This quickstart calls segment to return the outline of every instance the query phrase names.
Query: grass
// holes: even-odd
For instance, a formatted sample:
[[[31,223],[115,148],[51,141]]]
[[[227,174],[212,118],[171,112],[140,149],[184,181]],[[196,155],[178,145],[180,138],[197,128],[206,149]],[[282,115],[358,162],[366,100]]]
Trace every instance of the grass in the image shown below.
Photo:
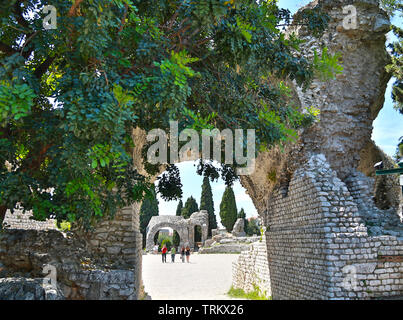
[[[260,289],[256,286],[254,286],[254,290],[250,292],[246,293],[244,290],[240,289],[236,289],[232,287],[231,288],[227,294],[231,297],[240,299],[255,300],[271,300],[271,297],[267,297],[263,294],[262,294]]]

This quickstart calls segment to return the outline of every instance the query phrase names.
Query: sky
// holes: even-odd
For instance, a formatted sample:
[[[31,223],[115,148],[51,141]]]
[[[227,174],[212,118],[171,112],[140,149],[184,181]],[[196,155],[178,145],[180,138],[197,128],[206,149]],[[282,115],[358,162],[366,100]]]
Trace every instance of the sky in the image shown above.
[[[385,97],[385,103],[377,118],[373,124],[374,129],[372,138],[388,155],[393,156],[396,150],[399,138],[403,136],[403,116],[398,113],[393,107],[391,96],[391,91],[393,80],[390,80]],[[188,197],[193,196],[200,206],[201,188],[203,177],[197,175],[196,171],[195,162],[184,162],[177,165],[180,171],[183,187],[183,200],[184,204]],[[246,194],[246,190],[241,186],[239,182],[236,182],[233,187],[237,204],[238,212],[242,207],[245,211],[247,217],[256,217],[258,214],[250,197]],[[218,222],[220,222],[219,211],[219,207],[225,188],[224,182],[221,179],[217,182],[211,182],[216,217]],[[159,196],[159,215],[175,215],[178,201],[165,202]],[[283,8],[287,8],[293,13],[302,6],[310,2],[309,0],[278,0],[279,7]],[[393,22],[401,26],[403,25],[401,17],[395,17]],[[389,39],[393,40],[394,35],[388,35]]]

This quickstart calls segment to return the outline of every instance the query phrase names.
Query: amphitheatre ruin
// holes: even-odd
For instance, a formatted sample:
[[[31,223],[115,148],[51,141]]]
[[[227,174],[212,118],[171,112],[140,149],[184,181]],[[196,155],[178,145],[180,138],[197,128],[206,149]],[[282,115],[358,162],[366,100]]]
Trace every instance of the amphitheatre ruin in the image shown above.
[[[306,43],[302,44],[305,56],[312,56],[315,48],[325,44],[330,51],[342,53],[344,72],[335,79],[326,81],[315,80],[305,92],[295,87],[293,94],[303,109],[316,105],[320,110],[320,119],[310,128],[301,130],[298,142],[287,146],[284,151],[276,149],[258,154],[253,175],[241,176],[241,183],[251,198],[262,220],[265,231],[262,240],[249,245],[249,249],[242,252],[233,266],[233,286],[247,291],[257,283],[274,299],[385,299],[403,296],[403,251],[402,194],[398,176],[375,176],[374,164],[383,160],[385,167],[393,167],[393,162],[371,139],[373,124],[384,103],[386,88],[390,78],[384,67],[388,64],[388,54],[385,47],[386,34],[389,30],[389,17],[379,8],[377,0],[321,0],[324,9],[331,17],[329,28],[319,40],[312,38],[301,27],[294,30]],[[151,221],[147,235],[141,235],[139,227],[140,202],[123,208],[112,221],[101,221],[91,233],[74,232],[64,233],[57,230],[48,230],[50,225],[9,215],[5,219],[6,228],[0,233],[0,299],[9,298],[58,299],[115,299],[130,300],[145,299],[147,290],[142,281],[143,237],[147,237],[147,249],[151,249],[155,232],[162,227],[176,227],[182,241],[192,241],[194,225],[201,225],[203,232],[203,243],[208,242],[206,217],[200,212],[186,221],[179,217],[158,217]],[[347,30],[340,27],[343,17],[342,8],[346,2],[355,4],[360,18],[357,29]],[[140,155],[146,140],[146,133],[135,128],[133,132],[135,165],[141,173],[146,174]],[[42,283],[44,265],[53,265],[57,271],[57,288],[46,288]],[[354,271],[353,285],[346,286],[345,280],[350,274]]]

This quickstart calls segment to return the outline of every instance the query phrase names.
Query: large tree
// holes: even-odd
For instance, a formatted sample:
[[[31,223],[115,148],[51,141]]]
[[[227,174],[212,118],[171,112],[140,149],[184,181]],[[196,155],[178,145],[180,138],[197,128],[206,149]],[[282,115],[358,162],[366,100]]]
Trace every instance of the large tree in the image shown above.
[[[200,204],[200,210],[205,210],[208,212],[209,218],[208,236],[212,236],[211,230],[217,228],[217,223],[215,213],[213,197],[212,191],[210,183],[209,178],[205,176],[203,179],[202,190]]]
[[[235,223],[236,222],[238,213],[236,203],[235,196],[232,187],[231,188],[230,186],[225,189],[220,206],[220,216],[222,225],[226,228],[228,232],[231,232]]]
[[[136,171],[131,157],[133,149],[132,128],[137,127],[147,131],[158,128],[168,131],[170,120],[178,120],[180,128],[256,129],[257,150],[295,138],[297,129],[314,121],[313,113],[300,113],[286,95],[285,82],[294,80],[299,87],[307,88],[319,66],[297,54],[299,39],[293,36],[286,39],[280,27],[289,22],[289,11],[278,9],[276,1],[226,0],[187,1],[183,0],[10,0],[0,2],[0,221],[8,208],[13,210],[19,202],[25,210],[32,210],[35,219],[43,220],[54,215],[59,222],[66,220],[88,227],[104,216],[113,216],[119,208],[140,200],[151,191],[151,184]],[[157,190],[165,200],[181,198],[181,185],[178,171],[171,165],[157,185]],[[318,7],[304,11],[297,22],[306,26],[311,34],[316,35],[326,28],[327,18]],[[45,14],[41,10],[46,4],[57,8],[57,29],[43,28]],[[145,165],[150,176],[159,171],[159,165]],[[223,172],[229,184],[233,180],[227,167]]]
[[[153,216],[158,216],[159,214],[159,204],[155,191],[153,191],[151,196],[147,198],[144,199],[141,205],[140,211],[139,216],[140,214],[140,232],[142,233],[143,237],[143,248],[145,248],[146,242],[146,230],[149,223],[149,222]]]
[[[187,200],[183,209],[182,210],[182,216],[186,219],[190,218],[191,215],[195,212],[199,211],[199,208],[196,199],[191,196],[187,199]]]

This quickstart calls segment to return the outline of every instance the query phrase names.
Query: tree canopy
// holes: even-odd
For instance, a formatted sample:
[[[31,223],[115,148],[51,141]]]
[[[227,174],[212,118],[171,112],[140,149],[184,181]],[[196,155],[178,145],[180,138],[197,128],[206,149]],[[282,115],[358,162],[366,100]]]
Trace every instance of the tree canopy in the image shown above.
[[[227,186],[224,192],[221,203],[220,204],[220,216],[222,225],[226,228],[228,232],[231,232],[236,221],[238,216],[238,214],[235,197],[233,190],[231,186]]]
[[[151,183],[135,169],[132,159],[133,147],[132,128],[168,130],[170,120],[179,120],[179,128],[255,129],[258,148],[266,148],[296,137],[296,129],[310,124],[314,118],[313,113],[302,113],[286,98],[286,81],[294,80],[299,86],[306,88],[314,76],[315,63],[297,55],[300,40],[295,36],[285,37],[280,26],[290,22],[290,12],[279,8],[274,0],[206,0],[198,1],[176,0],[11,0],[0,3],[0,221],[7,208],[13,210],[18,203],[26,210],[31,210],[38,221],[54,216],[59,222],[66,220],[88,227],[103,216],[112,216],[120,208],[151,194]],[[305,11],[299,18],[314,36],[326,29],[327,19],[319,6]],[[157,188],[163,199],[181,198],[181,185],[177,172],[173,168]],[[57,11],[57,29],[44,28],[43,6],[52,5]],[[145,163],[148,174],[158,172],[158,167]],[[226,177],[231,177],[229,168],[225,167],[221,173]]]
[[[185,203],[185,204],[182,210],[182,216],[186,219],[190,218],[191,215],[195,212],[199,211],[199,208],[196,199],[191,196],[190,196]]]

